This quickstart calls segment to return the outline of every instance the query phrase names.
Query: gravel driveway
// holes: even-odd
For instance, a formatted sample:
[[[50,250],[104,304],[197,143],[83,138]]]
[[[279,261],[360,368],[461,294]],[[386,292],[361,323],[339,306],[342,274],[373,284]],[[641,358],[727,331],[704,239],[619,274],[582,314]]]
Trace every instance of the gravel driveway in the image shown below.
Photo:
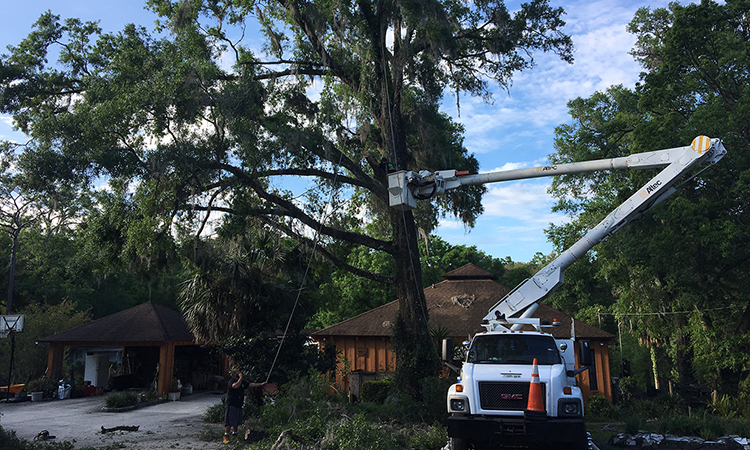
[[[220,401],[221,393],[195,393],[177,401],[139,408],[128,412],[102,412],[104,396],[49,401],[0,404],[0,425],[7,430],[15,430],[18,437],[31,440],[42,430],[48,430],[50,435],[56,436],[55,441],[73,441],[76,448],[105,446],[115,443],[126,443],[124,448],[145,450],[178,449],[206,450],[220,448],[223,431],[223,424],[207,424],[200,418],[209,406]],[[101,427],[112,428],[120,426],[140,426],[137,432],[120,431],[102,434]]]

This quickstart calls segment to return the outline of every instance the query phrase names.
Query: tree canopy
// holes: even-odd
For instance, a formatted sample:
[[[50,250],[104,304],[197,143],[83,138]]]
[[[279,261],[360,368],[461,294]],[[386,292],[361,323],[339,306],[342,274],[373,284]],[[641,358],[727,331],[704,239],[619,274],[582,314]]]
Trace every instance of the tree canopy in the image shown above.
[[[464,4],[446,1],[413,2],[235,1],[187,1],[151,0],[147,4],[163,17],[161,36],[131,24],[117,34],[102,34],[95,24],[43,14],[32,33],[0,60],[0,111],[12,113],[19,129],[32,138],[19,157],[18,168],[28,174],[29,184],[42,188],[63,183],[89,187],[105,178],[123,192],[136,209],[125,238],[137,259],[153,261],[169,252],[169,235],[201,237],[221,213],[224,219],[272,228],[317,251],[335,265],[367,279],[393,285],[401,303],[395,331],[399,385],[414,390],[420,377],[437,370],[437,359],[428,334],[417,243],[417,226],[429,234],[440,215],[453,214],[470,226],[481,211],[481,187],[469,188],[421,205],[414,213],[387,208],[387,170],[452,168],[477,171],[477,161],[462,145],[461,128],[438,109],[445,89],[488,97],[492,83],[508,87],[515,72],[532,68],[534,51],[552,51],[571,62],[572,42],[563,32],[562,9],[551,7],[546,0],[533,0],[512,14],[501,0]],[[344,257],[352,246],[361,247],[362,257],[382,252],[394,260],[390,273],[373,272]],[[266,40],[260,50],[242,40],[245,29],[259,28]]]
[[[749,98],[750,57],[747,13],[750,1],[736,0],[720,4],[710,1],[684,6],[674,3],[667,9],[640,9],[628,28],[638,37],[633,53],[645,70],[635,91],[619,86],[569,103],[573,123],[558,127],[553,162],[564,162],[626,155],[632,153],[688,145],[697,134],[721,138],[729,153],[721,162],[682,185],[676,194],[638,222],[597,247],[571,289],[560,291],[556,301],[575,302],[576,283],[588,283],[608,287],[613,296],[600,289],[598,297],[582,296],[578,308],[595,307],[615,316],[650,348],[654,375],[651,386],[662,387],[666,379],[683,387],[695,381],[705,382],[717,389],[737,390],[740,371],[746,366],[750,337],[750,304],[745,294],[750,260],[747,220],[750,132]],[[560,249],[609,212],[612,204],[619,204],[647,181],[648,172],[618,172],[561,177],[553,182],[552,190],[560,199],[556,208],[576,215],[576,220],[568,225],[551,228],[550,234]]]

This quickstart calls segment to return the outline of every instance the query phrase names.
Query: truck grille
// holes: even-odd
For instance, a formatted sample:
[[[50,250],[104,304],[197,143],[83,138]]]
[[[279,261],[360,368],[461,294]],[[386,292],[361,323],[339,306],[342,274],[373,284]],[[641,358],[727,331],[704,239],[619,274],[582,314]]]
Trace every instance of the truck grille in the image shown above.
[[[494,382],[486,381],[478,383],[481,408],[485,410],[512,410],[521,411],[526,409],[528,402],[529,382]],[[542,398],[546,399],[546,385],[541,383]]]

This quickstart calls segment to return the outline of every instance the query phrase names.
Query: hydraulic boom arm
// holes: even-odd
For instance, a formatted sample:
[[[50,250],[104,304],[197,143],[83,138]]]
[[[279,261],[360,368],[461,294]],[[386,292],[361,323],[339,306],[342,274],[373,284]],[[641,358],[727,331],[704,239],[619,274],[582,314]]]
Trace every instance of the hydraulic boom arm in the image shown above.
[[[726,151],[720,140],[699,136],[688,146],[631,155],[626,157],[472,175],[452,170],[419,173],[402,171],[389,174],[390,205],[397,208],[406,209],[416,207],[416,201],[460,186],[565,174],[572,174],[604,170],[625,169],[664,168],[659,173],[579,240],[531,278],[521,284],[491,308],[482,324],[490,331],[505,325],[504,319],[516,316],[527,317],[533,313],[538,303],[552,293],[562,284],[565,269],[596,245],[628,223],[639,218],[647,211],[675,192],[675,184],[699,163],[714,164],[725,155]]]

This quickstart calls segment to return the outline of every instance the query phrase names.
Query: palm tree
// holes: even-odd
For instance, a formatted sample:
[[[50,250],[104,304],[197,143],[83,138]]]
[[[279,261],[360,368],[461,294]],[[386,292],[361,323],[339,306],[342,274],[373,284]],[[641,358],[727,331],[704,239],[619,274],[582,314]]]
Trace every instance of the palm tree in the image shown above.
[[[272,316],[283,308],[271,312],[270,303],[285,289],[284,270],[281,270],[287,254],[277,237],[264,230],[229,239],[206,240],[198,243],[195,266],[190,277],[180,285],[179,303],[187,322],[197,339],[202,342],[220,342],[232,336],[246,335],[249,329],[257,329],[257,325],[265,324],[262,328],[273,328]],[[282,297],[289,297],[289,292],[284,292]]]

